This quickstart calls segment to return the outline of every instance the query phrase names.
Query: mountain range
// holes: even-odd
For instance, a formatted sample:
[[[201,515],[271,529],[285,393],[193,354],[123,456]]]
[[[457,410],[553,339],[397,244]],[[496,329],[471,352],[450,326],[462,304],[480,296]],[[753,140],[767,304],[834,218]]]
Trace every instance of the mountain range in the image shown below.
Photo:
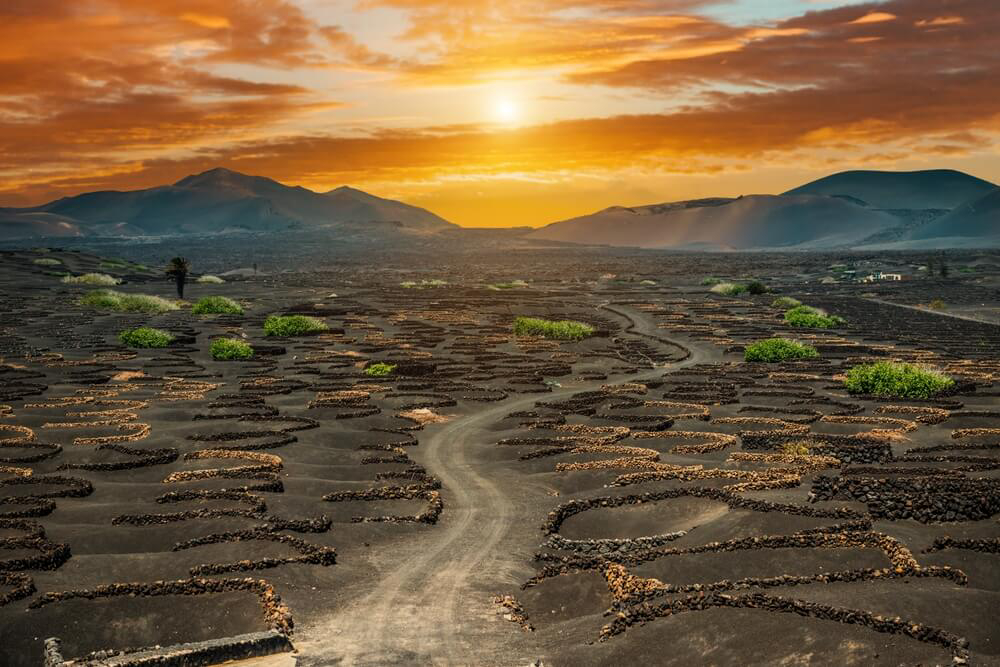
[[[153,237],[254,232],[325,231],[343,238],[377,235],[381,238],[433,237],[440,234],[470,242],[561,243],[698,250],[794,249],[799,250],[845,248],[884,249],[1000,246],[1000,186],[952,169],[908,172],[848,171],[833,174],[780,194],[700,199],[631,207],[616,206],[535,229],[512,230],[487,236],[457,226],[427,210],[344,186],[322,193],[297,186],[287,186],[271,179],[218,168],[181,179],[174,184],[133,191],[102,191],[70,196],[31,208],[0,208],[0,240],[46,237]]]
[[[1000,246],[1000,189],[997,185],[951,169],[912,172],[846,171],[816,180],[779,195],[751,195],[734,198],[703,199],[633,207],[612,207],[590,214],[550,224],[531,232],[528,239],[602,245],[703,250],[868,248],[872,249],[910,249],[939,247]]]
[[[455,226],[427,210],[396,201],[385,199],[348,187],[340,187],[325,193],[318,193],[302,187],[290,187],[268,178],[248,175],[222,168],[218,168],[184,178],[174,184],[133,191],[100,191],[60,199],[34,208],[0,209],[0,238],[20,236],[166,236],[182,234],[204,234],[245,231],[264,232],[329,228],[336,230],[361,226],[389,226],[401,232],[428,233]]]

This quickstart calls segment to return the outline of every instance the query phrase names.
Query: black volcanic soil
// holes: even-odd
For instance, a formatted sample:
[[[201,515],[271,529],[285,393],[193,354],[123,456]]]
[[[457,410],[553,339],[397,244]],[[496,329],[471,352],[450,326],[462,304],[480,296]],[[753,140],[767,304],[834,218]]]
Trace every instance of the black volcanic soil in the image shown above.
[[[191,283],[184,308],[162,315],[114,314],[86,309],[76,303],[89,287],[61,283],[57,271],[115,273],[124,292],[174,296],[156,271],[105,263],[86,252],[18,250],[0,256],[0,665],[41,665],[44,638],[59,637],[66,660],[99,651],[193,642],[273,629],[291,636],[297,664],[612,665],[630,664],[805,665],[999,664],[1000,552],[1000,326],[906,307],[932,293],[956,304],[1000,305],[990,262],[977,261],[978,273],[872,296],[868,286],[821,285],[813,278],[833,257],[656,254],[552,249],[522,255],[515,275],[500,256],[443,257],[433,269],[408,257],[344,260],[315,271],[240,275],[221,285]],[[891,358],[936,366],[960,381],[952,394],[923,402],[849,396],[840,381],[846,369],[862,361]],[[770,304],[776,294],[735,298],[713,295],[699,283],[707,275],[736,278],[764,277],[773,290],[847,317],[846,328],[792,330]],[[514,338],[510,322],[519,314],[588,321],[598,334],[575,344]],[[820,359],[767,366],[742,362],[743,345],[776,334],[814,343]],[[331,326],[325,334],[281,339],[265,338],[261,323],[269,313],[311,314]],[[143,323],[172,331],[179,339],[164,350],[130,350],[118,343],[117,332]],[[259,351],[252,362],[214,362],[207,350],[217,336],[241,336]],[[207,294],[229,296],[245,304],[245,315],[195,317],[188,304]],[[397,365],[389,377],[367,377],[362,368],[377,360]],[[526,279],[526,288],[490,290],[488,284]],[[434,288],[404,288],[402,281],[447,280]],[[784,444],[805,441],[809,453],[785,453]]]

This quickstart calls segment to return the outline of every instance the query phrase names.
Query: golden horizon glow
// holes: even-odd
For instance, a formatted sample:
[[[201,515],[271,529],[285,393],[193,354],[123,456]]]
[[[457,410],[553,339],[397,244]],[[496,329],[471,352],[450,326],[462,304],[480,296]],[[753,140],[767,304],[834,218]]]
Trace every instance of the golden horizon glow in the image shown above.
[[[0,207],[33,205],[89,190],[147,188],[220,166],[322,191],[346,184],[427,208],[466,226],[539,225],[615,205],[637,205],[697,197],[779,192],[835,171],[859,168],[904,170],[952,167],[998,183],[1000,176],[1000,66],[993,55],[1000,23],[994,0],[951,0],[944,12],[939,0],[885,0],[873,6],[849,0],[662,0],[515,0],[504,4],[480,0],[175,0],[40,0],[0,5]]]

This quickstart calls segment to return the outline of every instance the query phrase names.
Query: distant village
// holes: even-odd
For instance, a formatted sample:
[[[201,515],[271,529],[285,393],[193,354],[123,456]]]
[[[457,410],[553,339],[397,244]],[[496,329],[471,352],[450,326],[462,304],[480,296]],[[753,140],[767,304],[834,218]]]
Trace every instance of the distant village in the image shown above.
[[[935,262],[931,261],[925,264],[903,263],[893,263],[885,261],[871,260],[862,260],[851,263],[832,264],[827,268],[832,275],[824,276],[819,282],[826,284],[894,282],[937,277],[946,278],[951,274],[951,269],[945,261]]]

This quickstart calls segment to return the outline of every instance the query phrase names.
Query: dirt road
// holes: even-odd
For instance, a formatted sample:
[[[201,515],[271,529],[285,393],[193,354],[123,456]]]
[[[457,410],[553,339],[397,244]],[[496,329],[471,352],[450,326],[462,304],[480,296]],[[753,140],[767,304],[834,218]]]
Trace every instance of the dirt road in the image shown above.
[[[526,525],[523,509],[550,501],[543,488],[513,470],[477,458],[477,452],[497,436],[487,428],[513,411],[531,408],[541,397],[534,395],[512,398],[446,424],[428,428],[412,456],[442,482],[445,506],[441,519],[433,529],[407,540],[378,564],[380,575],[373,588],[321,623],[322,633],[308,628],[299,643],[299,667],[326,665],[527,665],[537,658],[530,634],[521,632],[517,625],[500,620],[489,598],[491,591],[509,590],[520,583],[524,568],[539,538],[537,525]],[[608,379],[619,382],[642,380],[660,376],[666,370],[699,362],[704,353],[695,349],[681,362],[646,370],[639,374]],[[603,383],[582,383],[546,394],[544,400],[553,400],[598,387]],[[636,328],[651,333],[656,329],[639,313],[629,312]]]

